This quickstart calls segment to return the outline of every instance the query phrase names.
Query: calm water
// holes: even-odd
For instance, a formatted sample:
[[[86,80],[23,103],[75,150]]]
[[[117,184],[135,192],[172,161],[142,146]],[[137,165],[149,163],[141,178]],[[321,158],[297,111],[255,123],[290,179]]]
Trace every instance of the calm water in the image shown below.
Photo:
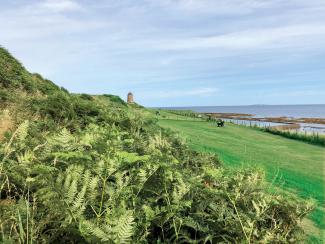
[[[225,121],[234,123],[235,124],[243,125],[248,126],[269,127],[272,127],[282,125],[286,125],[286,123],[278,123],[263,121],[240,120],[235,119],[224,119]],[[325,125],[323,124],[315,124],[301,123],[297,123],[301,126],[300,127],[299,129],[293,129],[294,131],[307,133],[312,134],[324,134],[325,136]]]
[[[190,110],[198,112],[233,113],[239,113],[252,114],[256,117],[280,117],[282,116],[296,118],[325,118],[325,104],[320,105],[262,105],[240,106],[207,106],[179,107],[174,107],[166,108],[164,109],[185,110]]]

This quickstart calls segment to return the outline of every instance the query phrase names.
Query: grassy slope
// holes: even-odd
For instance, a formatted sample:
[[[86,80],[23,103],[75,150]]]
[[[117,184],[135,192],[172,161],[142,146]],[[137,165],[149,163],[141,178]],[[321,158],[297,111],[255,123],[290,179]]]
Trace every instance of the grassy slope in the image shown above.
[[[277,183],[281,183],[286,190],[297,191],[299,195],[305,198],[312,197],[318,200],[320,206],[324,206],[324,179],[325,149],[319,146],[310,145],[302,142],[289,139],[244,127],[235,125],[227,124],[225,128],[218,128],[215,124],[204,122],[166,119],[159,121],[160,125],[178,131],[188,139],[191,146],[196,150],[217,153],[222,162],[229,166],[239,166],[247,164],[262,167],[266,170],[268,179],[272,180],[278,171]],[[319,208],[313,213],[312,218],[315,224],[324,229],[324,214]]]

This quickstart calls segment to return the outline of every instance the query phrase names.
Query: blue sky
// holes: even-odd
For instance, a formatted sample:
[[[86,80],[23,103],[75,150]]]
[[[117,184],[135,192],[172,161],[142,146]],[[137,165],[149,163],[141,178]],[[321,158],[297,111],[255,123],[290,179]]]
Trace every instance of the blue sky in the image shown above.
[[[258,104],[280,104],[325,103],[325,0],[142,0],[0,0],[0,44],[5,47],[23,63],[32,72],[37,72],[73,92],[100,94],[105,93],[121,95],[124,99],[128,91],[132,91],[137,102],[146,106],[233,105]]]

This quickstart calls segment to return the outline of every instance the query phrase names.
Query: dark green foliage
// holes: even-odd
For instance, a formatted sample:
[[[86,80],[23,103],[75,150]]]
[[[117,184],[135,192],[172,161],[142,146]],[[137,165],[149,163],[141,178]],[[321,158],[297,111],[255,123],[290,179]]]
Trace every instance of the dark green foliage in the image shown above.
[[[125,101],[123,100],[118,96],[106,94],[102,95],[106,97],[110,99],[109,100],[117,104],[119,104],[125,106],[127,105]]]
[[[94,117],[99,115],[99,109],[96,107],[94,107],[94,104],[89,103],[81,101],[75,103],[74,109],[77,115],[78,116],[82,117],[83,116],[89,116]]]
[[[0,85],[6,88],[22,88],[27,90],[25,91],[31,92],[35,90],[35,85],[30,78],[29,74],[24,68],[8,51],[3,48],[0,47]]]
[[[61,91],[62,91],[67,94],[70,94],[68,90],[63,87],[60,87]]]
[[[57,93],[50,95],[43,100],[40,100],[38,104],[39,111],[41,115],[46,116],[50,116],[54,121],[59,122],[68,119],[72,119],[75,117],[74,114],[73,107],[71,103],[71,99],[66,95],[61,93]]]
[[[94,99],[91,95],[85,94],[81,94],[80,97],[81,98],[85,100],[93,101]]]
[[[73,112],[77,118],[79,118],[85,122],[86,122],[86,124],[91,121],[89,117],[94,118],[98,117],[100,114],[100,109],[97,105],[96,103],[88,102],[93,100],[91,100],[80,98],[78,98],[78,97],[74,99],[73,104]]]
[[[9,102],[11,99],[9,92],[5,90],[0,90],[0,102],[3,103]]]
[[[51,81],[47,79],[45,79],[39,74],[33,74],[32,77],[36,85],[38,91],[39,91],[46,95],[50,95],[56,92],[60,91],[60,88]]]
[[[194,118],[200,118],[205,116],[202,116],[202,114],[194,112],[195,111],[189,110],[166,110],[170,113],[183,116]]]

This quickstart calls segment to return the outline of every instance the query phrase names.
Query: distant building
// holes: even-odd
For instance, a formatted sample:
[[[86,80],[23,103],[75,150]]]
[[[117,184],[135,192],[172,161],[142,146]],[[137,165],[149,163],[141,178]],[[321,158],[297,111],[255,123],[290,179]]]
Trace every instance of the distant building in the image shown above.
[[[130,91],[127,96],[127,103],[130,104],[134,103],[134,97],[132,93]]]

